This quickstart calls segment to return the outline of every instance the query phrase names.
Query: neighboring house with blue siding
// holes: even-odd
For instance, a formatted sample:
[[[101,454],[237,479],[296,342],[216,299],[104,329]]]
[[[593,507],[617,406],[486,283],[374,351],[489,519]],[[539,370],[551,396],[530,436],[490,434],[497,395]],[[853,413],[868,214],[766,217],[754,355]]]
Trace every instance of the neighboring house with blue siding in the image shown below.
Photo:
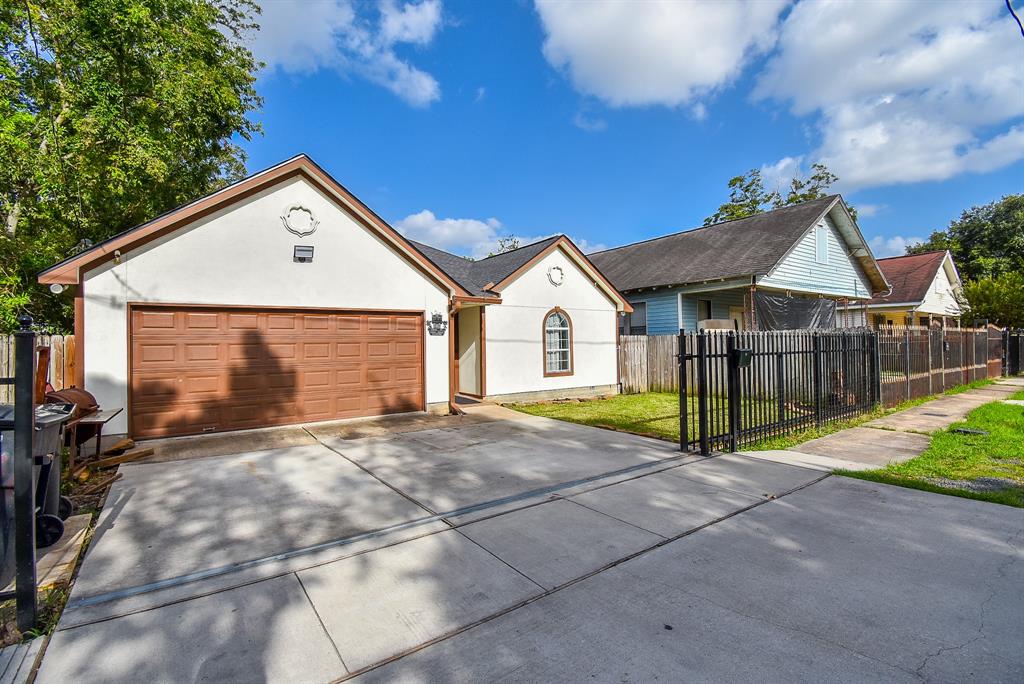
[[[841,196],[833,195],[741,219],[676,233],[592,254],[588,256],[634,307],[633,313],[623,318],[621,332],[636,334],[667,334],[704,327],[736,327],[742,329],[771,329],[826,326],[851,327],[866,325],[865,304],[870,298],[888,293],[889,285]]]

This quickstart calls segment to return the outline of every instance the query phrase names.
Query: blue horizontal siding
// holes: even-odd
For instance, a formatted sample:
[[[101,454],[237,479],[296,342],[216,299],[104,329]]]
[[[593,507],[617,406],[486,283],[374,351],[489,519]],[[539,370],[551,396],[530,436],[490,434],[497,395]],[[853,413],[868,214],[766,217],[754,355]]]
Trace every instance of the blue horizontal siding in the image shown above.
[[[830,218],[826,216],[823,222],[827,230],[828,246],[828,263],[819,263],[817,259],[815,229],[810,231],[783,260],[771,275],[758,280],[758,284],[805,293],[823,294],[842,297],[866,298],[871,296],[868,281],[859,263],[849,254],[844,241]]]
[[[730,317],[729,311],[730,307],[742,307],[744,302],[745,289],[724,290],[695,294],[683,294],[682,299],[682,327],[678,320],[678,301],[679,293],[677,289],[668,289],[647,294],[638,294],[627,297],[631,304],[642,302],[647,302],[647,335],[677,334],[680,327],[689,331],[696,330],[697,323],[698,300],[709,298],[712,302],[712,313],[715,318],[726,319]]]
[[[648,334],[673,334],[678,333],[676,295],[674,289],[643,294],[639,294],[627,297],[631,304],[646,302],[647,306],[647,324]]]

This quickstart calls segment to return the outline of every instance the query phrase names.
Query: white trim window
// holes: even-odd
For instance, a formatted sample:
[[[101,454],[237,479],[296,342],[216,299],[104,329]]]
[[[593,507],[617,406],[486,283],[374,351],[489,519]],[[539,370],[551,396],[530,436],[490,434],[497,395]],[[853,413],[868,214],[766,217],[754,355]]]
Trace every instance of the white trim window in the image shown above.
[[[828,264],[828,243],[829,231],[827,226],[819,224],[815,228],[815,240],[816,262],[820,264]]]
[[[544,329],[545,341],[544,347],[545,357],[545,375],[566,374],[572,373],[571,344],[571,324],[567,315],[562,310],[553,310],[546,316]]]
[[[620,317],[620,333],[630,335],[647,335],[647,301],[643,302],[629,302],[633,308],[633,312],[624,314]]]

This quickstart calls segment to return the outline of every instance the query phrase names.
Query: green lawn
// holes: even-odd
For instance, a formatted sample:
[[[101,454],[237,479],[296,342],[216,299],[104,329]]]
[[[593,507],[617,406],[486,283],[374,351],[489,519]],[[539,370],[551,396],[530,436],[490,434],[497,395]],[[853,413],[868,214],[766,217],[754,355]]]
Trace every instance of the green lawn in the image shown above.
[[[678,442],[680,434],[679,415],[679,394],[666,392],[651,392],[641,394],[621,395],[600,399],[543,403],[511,404],[507,407],[529,414],[552,418],[586,425],[628,432]],[[775,402],[748,400],[744,402],[744,409],[759,410],[759,415],[770,418],[776,415],[777,409]],[[697,439],[696,403],[691,399],[690,441]],[[728,401],[723,397],[716,397],[714,410],[723,416],[728,409]]]
[[[1009,397],[1010,399],[1017,400],[1024,400],[1024,390],[1020,390],[1022,391],[1017,392]]]
[[[966,420],[934,434],[929,448],[919,456],[902,464],[893,464],[878,470],[841,473],[850,477],[938,492],[1020,507],[1024,507],[1024,408],[993,402],[977,408],[968,415]],[[961,427],[986,431],[988,435],[969,435],[952,431]]]
[[[679,395],[675,393],[646,393],[629,395],[617,395],[606,399],[530,404],[512,404],[510,408],[533,415],[542,416],[591,426],[602,427],[635,433],[678,442],[680,433],[679,416]]]

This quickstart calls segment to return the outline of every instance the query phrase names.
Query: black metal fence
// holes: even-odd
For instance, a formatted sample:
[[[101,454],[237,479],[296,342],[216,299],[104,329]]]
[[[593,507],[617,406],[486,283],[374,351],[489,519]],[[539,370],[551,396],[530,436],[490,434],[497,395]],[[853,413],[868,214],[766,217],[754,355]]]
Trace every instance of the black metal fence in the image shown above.
[[[880,328],[877,332],[881,373],[881,403],[887,406],[945,391],[953,387],[988,378],[995,378],[1007,373],[1004,357],[1005,331],[993,326],[974,328],[941,328],[918,326]]]
[[[36,543],[35,534],[36,499],[35,494],[33,445],[35,430],[33,399],[35,380],[35,334],[31,329],[31,318],[21,318],[22,329],[16,333],[13,373],[8,377],[0,377],[0,384],[14,387],[13,419],[10,411],[5,411],[0,423],[0,483],[3,487],[0,515],[0,581],[5,586],[14,578],[15,589],[11,592],[0,592],[0,600],[16,599],[17,626],[24,632],[36,627],[37,613]]]
[[[870,410],[879,401],[877,336],[867,330],[803,331],[720,332],[704,331],[688,335],[681,332],[679,340],[680,387],[694,387],[695,391],[680,393],[680,423],[681,443],[684,449],[699,449],[704,455],[716,450],[735,450],[744,445],[805,428],[850,418]]]
[[[1004,336],[1004,347],[1005,351],[1004,360],[1005,375],[1018,375],[1024,373],[1024,330],[1006,330]]]
[[[987,328],[944,329],[924,327],[785,331],[715,331],[681,332],[673,342],[678,347],[677,359],[679,396],[680,446],[706,454],[716,450],[735,450],[743,445],[864,414],[879,404],[890,406],[982,379],[1024,373],[1024,331]]]

